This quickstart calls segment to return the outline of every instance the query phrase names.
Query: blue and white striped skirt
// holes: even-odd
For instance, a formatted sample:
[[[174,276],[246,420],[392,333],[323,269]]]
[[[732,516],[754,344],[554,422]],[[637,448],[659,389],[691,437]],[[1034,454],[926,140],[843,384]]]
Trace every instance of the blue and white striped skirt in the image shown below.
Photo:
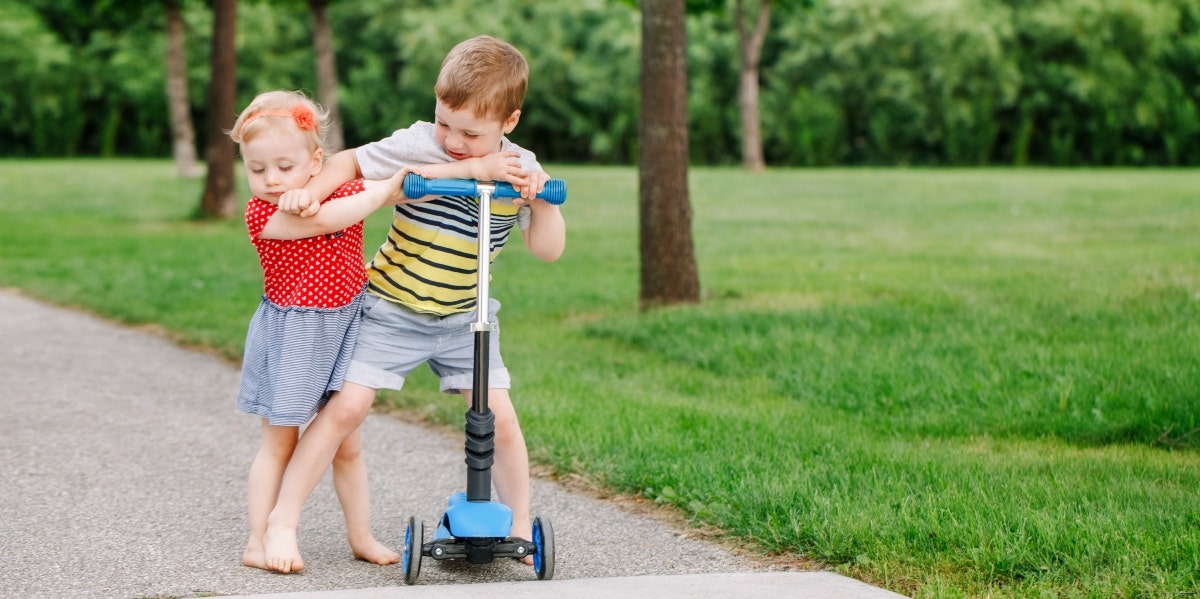
[[[264,296],[250,323],[246,341],[237,407],[242,411],[266,418],[271,425],[300,426],[308,422],[329,399],[330,395],[341,388],[347,368],[352,357],[361,321],[361,307],[365,293],[360,293],[348,305],[336,308],[282,307],[271,302]]]

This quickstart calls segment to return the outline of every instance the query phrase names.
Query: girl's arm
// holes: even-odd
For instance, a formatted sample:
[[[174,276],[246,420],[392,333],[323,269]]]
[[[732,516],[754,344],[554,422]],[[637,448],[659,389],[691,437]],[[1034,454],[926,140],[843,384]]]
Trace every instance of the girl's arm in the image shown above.
[[[309,218],[322,209],[321,200],[328,197],[344,183],[361,177],[354,149],[348,149],[337,153],[323,163],[320,170],[299,190],[291,190],[280,199],[278,206],[281,211]]]
[[[345,229],[358,223],[379,207],[406,202],[401,188],[403,179],[409,170],[405,169],[386,181],[364,181],[365,190],[353,195],[329,201],[313,216],[304,217],[279,210],[273,214],[260,234],[258,238],[288,240],[308,238]]]

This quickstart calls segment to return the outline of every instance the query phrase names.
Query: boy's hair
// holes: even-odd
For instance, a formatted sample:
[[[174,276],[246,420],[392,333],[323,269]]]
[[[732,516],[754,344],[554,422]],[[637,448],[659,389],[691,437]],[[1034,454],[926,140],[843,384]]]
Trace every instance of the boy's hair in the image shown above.
[[[296,125],[309,139],[311,148],[315,150],[319,148],[328,153],[326,146],[326,136],[331,120],[328,111],[301,92],[279,90],[261,93],[241,112],[229,134],[235,143],[240,145],[282,123],[286,122]]]
[[[438,100],[452,110],[471,109],[477,117],[504,121],[521,108],[526,91],[529,73],[528,65],[522,53],[510,44],[490,36],[482,35],[459,43],[445,57],[434,90]]]

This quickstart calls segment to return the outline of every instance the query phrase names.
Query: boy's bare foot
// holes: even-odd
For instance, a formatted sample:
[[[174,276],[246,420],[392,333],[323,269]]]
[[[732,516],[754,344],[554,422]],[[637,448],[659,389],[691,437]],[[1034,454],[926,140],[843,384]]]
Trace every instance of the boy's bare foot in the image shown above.
[[[243,565],[261,569],[269,569],[266,564],[264,552],[261,543],[249,543],[243,553]]]
[[[515,519],[510,530],[510,537],[513,537],[528,541],[532,540],[532,524],[526,521],[521,523]],[[534,561],[532,555],[528,555],[521,559],[521,563],[528,565],[533,565]]]
[[[401,557],[398,554],[379,542],[372,536],[367,536],[364,538],[350,538],[349,541],[354,557],[361,560],[380,565],[388,565],[397,563]]]
[[[263,538],[264,548],[264,561],[267,569],[285,573],[299,572],[305,568],[298,549],[297,533],[295,529],[281,530],[269,527]]]

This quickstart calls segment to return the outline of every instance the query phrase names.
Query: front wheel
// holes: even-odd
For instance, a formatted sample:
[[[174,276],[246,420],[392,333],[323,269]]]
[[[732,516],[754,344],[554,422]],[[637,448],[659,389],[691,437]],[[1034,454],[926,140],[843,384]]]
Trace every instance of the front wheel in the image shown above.
[[[405,584],[415,585],[419,576],[422,556],[422,548],[424,541],[424,527],[423,522],[415,517],[410,517],[405,536],[402,564]]]
[[[536,550],[534,557],[534,568],[539,580],[548,580],[552,579],[554,572],[555,553],[553,529],[550,520],[539,516],[533,521],[532,535]]]

